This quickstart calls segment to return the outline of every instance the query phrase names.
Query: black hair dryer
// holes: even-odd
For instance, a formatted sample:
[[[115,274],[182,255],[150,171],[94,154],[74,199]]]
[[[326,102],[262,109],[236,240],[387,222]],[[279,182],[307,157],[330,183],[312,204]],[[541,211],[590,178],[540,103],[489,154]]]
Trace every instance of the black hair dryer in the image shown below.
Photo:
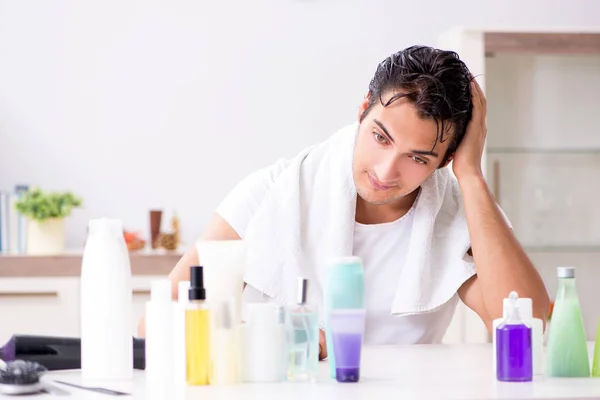
[[[33,361],[38,363],[50,370],[56,370],[81,369],[81,338],[43,336],[27,335],[13,335],[8,341],[0,350],[0,359],[6,362],[17,360]],[[134,369],[145,370],[145,339],[133,338],[133,359]]]

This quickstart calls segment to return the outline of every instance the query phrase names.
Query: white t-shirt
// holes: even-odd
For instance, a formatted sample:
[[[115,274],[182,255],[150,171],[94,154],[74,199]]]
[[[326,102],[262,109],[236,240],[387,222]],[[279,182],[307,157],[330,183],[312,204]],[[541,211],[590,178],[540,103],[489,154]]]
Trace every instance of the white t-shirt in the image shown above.
[[[458,299],[457,294],[444,304],[436,309],[428,312],[397,317],[391,315],[390,311],[401,270],[406,267],[404,263],[414,216],[414,206],[402,218],[389,223],[366,225],[355,222],[353,253],[363,260],[365,279],[365,299],[367,315],[365,344],[401,344],[436,343],[441,341],[451,321]],[[216,211],[244,240],[247,227],[255,211],[277,177],[287,165],[287,160],[281,160],[272,166],[256,171],[240,182],[221,203]],[[261,298],[254,288],[247,288],[245,299],[255,301]]]

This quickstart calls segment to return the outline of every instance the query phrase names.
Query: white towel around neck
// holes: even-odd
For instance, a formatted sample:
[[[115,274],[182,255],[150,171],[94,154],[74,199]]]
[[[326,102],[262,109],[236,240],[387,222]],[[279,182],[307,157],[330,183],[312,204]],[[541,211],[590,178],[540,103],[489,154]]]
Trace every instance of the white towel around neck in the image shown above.
[[[321,308],[326,265],[332,258],[352,255],[357,194],[352,175],[352,160],[358,124],[353,124],[340,130],[323,143],[306,149],[293,159],[276,180],[250,221],[244,239],[247,243],[247,262],[244,281],[281,304],[292,304],[296,298],[297,277],[302,276],[310,280],[308,295],[311,301]],[[410,235],[408,253],[396,289],[390,314],[401,315],[431,311],[451,299],[461,285],[475,273],[475,266],[467,253],[470,243],[466,221],[457,181],[446,167],[435,171],[423,184],[416,204],[413,228]]]

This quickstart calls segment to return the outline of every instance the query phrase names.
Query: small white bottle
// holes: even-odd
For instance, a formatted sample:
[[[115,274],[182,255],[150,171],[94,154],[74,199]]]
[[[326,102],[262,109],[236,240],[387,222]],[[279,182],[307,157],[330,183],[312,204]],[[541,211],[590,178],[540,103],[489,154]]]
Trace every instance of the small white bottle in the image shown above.
[[[171,285],[171,281],[167,279],[162,279],[152,283],[151,288],[151,300],[146,303],[145,373],[146,379],[156,383],[168,381],[170,384],[172,377],[172,352],[173,334],[172,321],[173,307]]]
[[[543,323],[541,319],[537,318],[533,318],[532,307],[532,298],[518,298],[517,303],[517,307],[521,320],[527,324],[532,330],[532,356],[533,376],[543,374]],[[503,303],[503,317],[493,320],[493,325],[492,329],[493,335],[493,348],[496,349],[496,329],[507,317],[511,306],[509,298],[504,298]],[[493,350],[493,368],[494,374],[496,374],[497,366],[496,350]]]
[[[178,385],[186,385],[187,372],[186,369],[186,328],[185,323],[186,315],[186,311],[189,301],[188,293],[190,286],[190,281],[180,281],[178,284],[178,301],[174,304],[173,317],[173,373],[174,383]]]
[[[92,219],[89,223],[88,235],[83,255],[81,275],[81,370],[83,381],[109,380],[130,380],[133,376],[133,345],[131,269],[128,250],[124,239],[122,221],[114,219]]]
[[[277,305],[269,303],[249,303],[246,310],[247,322],[239,327],[241,375],[242,382],[255,383],[280,382],[284,380],[286,375],[286,328],[282,316],[281,309]]]
[[[213,305],[213,311],[212,316],[214,320],[211,326],[213,327],[211,335],[211,384],[222,385],[234,384],[238,382],[238,365],[237,361],[238,347],[234,321],[236,317],[235,306],[236,298],[231,298],[230,300],[220,301]]]

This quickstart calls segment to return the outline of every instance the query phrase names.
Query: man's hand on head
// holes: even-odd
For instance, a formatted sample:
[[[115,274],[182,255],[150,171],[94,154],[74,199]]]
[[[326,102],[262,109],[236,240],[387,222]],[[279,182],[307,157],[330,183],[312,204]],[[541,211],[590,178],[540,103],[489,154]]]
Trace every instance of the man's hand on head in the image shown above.
[[[472,117],[467,127],[466,133],[457,149],[453,159],[453,171],[459,182],[470,177],[482,177],[482,158],[487,131],[486,122],[487,106],[487,102],[482,89],[473,77],[471,83],[471,88],[473,108]]]

